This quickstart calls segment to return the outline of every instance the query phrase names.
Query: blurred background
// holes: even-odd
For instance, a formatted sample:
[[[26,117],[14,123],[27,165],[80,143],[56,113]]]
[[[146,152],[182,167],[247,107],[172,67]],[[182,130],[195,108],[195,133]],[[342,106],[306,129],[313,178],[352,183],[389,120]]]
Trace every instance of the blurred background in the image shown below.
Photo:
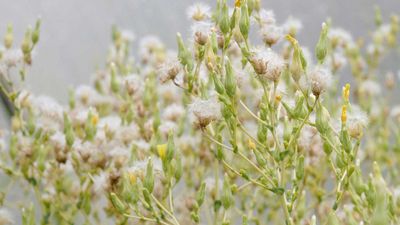
[[[67,93],[68,87],[84,83],[89,83],[91,75],[96,68],[103,66],[111,37],[111,26],[115,24],[124,29],[132,30],[136,36],[136,40],[145,35],[153,34],[159,36],[168,48],[176,48],[175,36],[178,31],[188,38],[190,31],[190,23],[186,15],[186,8],[197,1],[187,0],[69,0],[65,1],[57,0],[0,0],[0,38],[5,34],[7,23],[13,23],[16,43],[20,43],[25,30],[28,25],[34,25],[35,21],[39,15],[42,19],[41,38],[35,52],[32,68],[28,71],[27,86],[33,93],[50,95],[63,102],[67,102]],[[351,31],[356,37],[368,35],[374,24],[374,5],[380,5],[384,20],[388,19],[391,13],[400,13],[400,0],[394,0],[267,0],[262,0],[263,7],[274,10],[278,23],[283,23],[289,15],[302,19],[303,27],[298,38],[301,43],[307,46],[314,46],[319,36],[321,23],[328,17],[332,18],[333,26],[339,26]],[[399,60],[398,56],[388,60],[387,65],[396,65]],[[203,0],[211,6],[215,6],[215,0]],[[1,115],[1,128],[8,121]]]

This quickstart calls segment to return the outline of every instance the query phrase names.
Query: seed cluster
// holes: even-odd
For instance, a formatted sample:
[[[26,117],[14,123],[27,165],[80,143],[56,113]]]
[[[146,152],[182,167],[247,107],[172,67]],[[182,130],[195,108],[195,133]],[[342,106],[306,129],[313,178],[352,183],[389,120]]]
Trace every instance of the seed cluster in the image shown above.
[[[375,16],[376,28],[365,41],[356,40],[346,31],[327,21],[321,25],[321,31],[314,55],[295,38],[302,29],[302,23],[292,16],[280,25],[273,12],[262,8],[259,0],[237,0],[231,5],[224,0],[218,0],[214,10],[204,4],[194,4],[186,13],[192,22],[192,34],[187,42],[177,34],[177,51],[168,50],[157,37],[149,36],[139,39],[138,53],[130,54],[135,36],[130,32],[113,27],[112,42],[105,66],[94,74],[91,85],[81,85],[70,90],[68,104],[62,105],[50,96],[38,96],[24,88],[23,81],[32,62],[32,55],[40,36],[40,20],[27,31],[20,46],[15,47],[12,26],[8,26],[0,59],[1,91],[10,109],[11,129],[1,131],[0,154],[1,183],[0,204],[0,224],[55,224],[152,224],[175,225],[206,224],[284,224],[288,225],[345,224],[399,224],[400,214],[399,178],[400,144],[400,106],[393,106],[390,92],[398,86],[398,80],[392,71],[385,72],[381,62],[398,47],[400,20],[395,14],[386,23],[377,7]],[[352,83],[340,88],[339,79],[349,80],[352,75]]]

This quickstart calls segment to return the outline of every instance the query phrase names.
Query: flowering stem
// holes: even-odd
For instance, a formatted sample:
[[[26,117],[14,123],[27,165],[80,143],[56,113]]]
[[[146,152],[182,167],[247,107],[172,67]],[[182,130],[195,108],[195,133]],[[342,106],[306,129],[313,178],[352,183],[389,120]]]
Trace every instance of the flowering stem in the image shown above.
[[[159,202],[156,197],[152,194],[151,195],[152,199],[154,200],[157,205],[173,219],[175,224],[178,225],[180,225],[178,221],[174,215]]]
[[[162,221],[158,221],[155,219],[150,218],[142,216],[138,216],[132,215],[126,213],[122,214],[126,217],[130,218],[139,219],[137,220],[142,220],[150,222],[159,223],[165,225],[170,225],[172,224]]]

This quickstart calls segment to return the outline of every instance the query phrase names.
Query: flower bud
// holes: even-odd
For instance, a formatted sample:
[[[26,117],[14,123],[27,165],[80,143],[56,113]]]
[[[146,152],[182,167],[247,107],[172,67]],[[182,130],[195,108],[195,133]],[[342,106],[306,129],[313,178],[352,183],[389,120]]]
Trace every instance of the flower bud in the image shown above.
[[[12,46],[14,38],[13,33],[13,28],[11,24],[10,23],[7,27],[7,32],[4,39],[4,46],[8,49],[10,49]]]
[[[31,38],[33,45],[37,44],[37,43],[39,40],[40,31],[41,19],[39,18],[36,22],[35,28],[32,33],[32,37]]]
[[[340,133],[339,139],[341,143],[344,150],[348,153],[350,153],[350,152],[352,148],[352,146],[351,142],[350,137],[346,128],[343,128]]]
[[[201,182],[203,183],[201,184],[196,196],[196,200],[198,205],[201,206],[203,204],[205,196],[206,184],[205,182]]]
[[[226,60],[225,68],[226,72],[225,83],[225,89],[228,96],[232,98],[235,96],[236,88],[236,80],[233,71],[233,69],[230,62],[228,58]]]
[[[146,190],[148,190],[149,193],[153,192],[154,186],[154,181],[153,164],[151,158],[150,158],[147,165],[145,179],[144,177],[143,185]]]
[[[329,26],[325,23],[323,23],[321,32],[318,43],[317,43],[315,51],[316,53],[316,58],[317,58],[319,63],[321,64],[323,63],[328,51],[328,32]]]
[[[113,191],[110,195],[110,199],[113,205],[118,211],[118,212],[123,213],[125,212],[126,208],[125,204],[124,204],[114,192]]]
[[[315,123],[317,129],[321,134],[325,134],[329,131],[330,125],[330,118],[329,111],[324,107],[320,104],[318,104]]]
[[[301,155],[298,160],[298,161],[296,169],[296,179],[298,180],[302,180],[304,177],[304,157],[305,156]]]
[[[116,65],[113,63],[111,63],[111,73],[110,88],[113,93],[117,93],[119,90],[119,85],[117,79],[117,74],[115,73],[117,73],[116,69],[117,71]]]
[[[221,31],[223,34],[227,34],[228,33],[230,29],[230,25],[229,12],[226,0],[224,2],[221,10],[222,10],[218,23],[219,26]]]
[[[239,23],[239,27],[242,35],[243,35],[244,39],[247,39],[248,37],[250,26],[250,21],[248,8],[246,3],[241,5],[241,15]]]
[[[178,58],[182,65],[186,67],[188,71],[192,71],[193,67],[193,63],[191,58],[191,54],[186,47],[183,41],[180,33],[177,33],[178,52]]]
[[[222,204],[225,209],[225,210],[229,208],[233,205],[234,200],[232,194],[231,188],[230,185],[228,175],[225,175],[224,180],[222,193],[221,200]]]

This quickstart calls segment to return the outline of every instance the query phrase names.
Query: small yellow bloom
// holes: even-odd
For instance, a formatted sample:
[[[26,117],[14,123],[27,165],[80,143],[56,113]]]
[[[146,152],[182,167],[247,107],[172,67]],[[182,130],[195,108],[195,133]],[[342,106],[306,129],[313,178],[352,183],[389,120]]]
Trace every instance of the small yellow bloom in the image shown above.
[[[343,86],[343,97],[345,101],[349,101],[350,91],[350,85],[348,82],[345,86],[344,88]]]
[[[239,7],[237,8],[241,7],[241,0],[235,0],[235,7]]]
[[[256,144],[250,139],[248,139],[248,147],[253,150],[256,149]]]
[[[165,159],[167,150],[167,144],[159,144],[161,145],[157,145],[157,150],[158,154],[161,159]]]
[[[137,178],[136,174],[132,172],[130,172],[129,174],[128,172],[128,177],[132,185],[135,184],[136,184]]]
[[[288,41],[295,47],[299,46],[298,45],[298,41],[293,37],[289,34],[288,34],[285,36]]]
[[[282,98],[282,96],[278,94],[278,95],[275,96],[275,99],[278,104],[281,100]]]
[[[95,115],[92,115],[91,119],[91,123],[94,125],[98,125],[97,124],[99,120],[99,118],[97,114],[93,114]]]
[[[347,120],[347,106],[345,105],[343,105],[342,108],[341,120],[343,124],[345,124]]]

